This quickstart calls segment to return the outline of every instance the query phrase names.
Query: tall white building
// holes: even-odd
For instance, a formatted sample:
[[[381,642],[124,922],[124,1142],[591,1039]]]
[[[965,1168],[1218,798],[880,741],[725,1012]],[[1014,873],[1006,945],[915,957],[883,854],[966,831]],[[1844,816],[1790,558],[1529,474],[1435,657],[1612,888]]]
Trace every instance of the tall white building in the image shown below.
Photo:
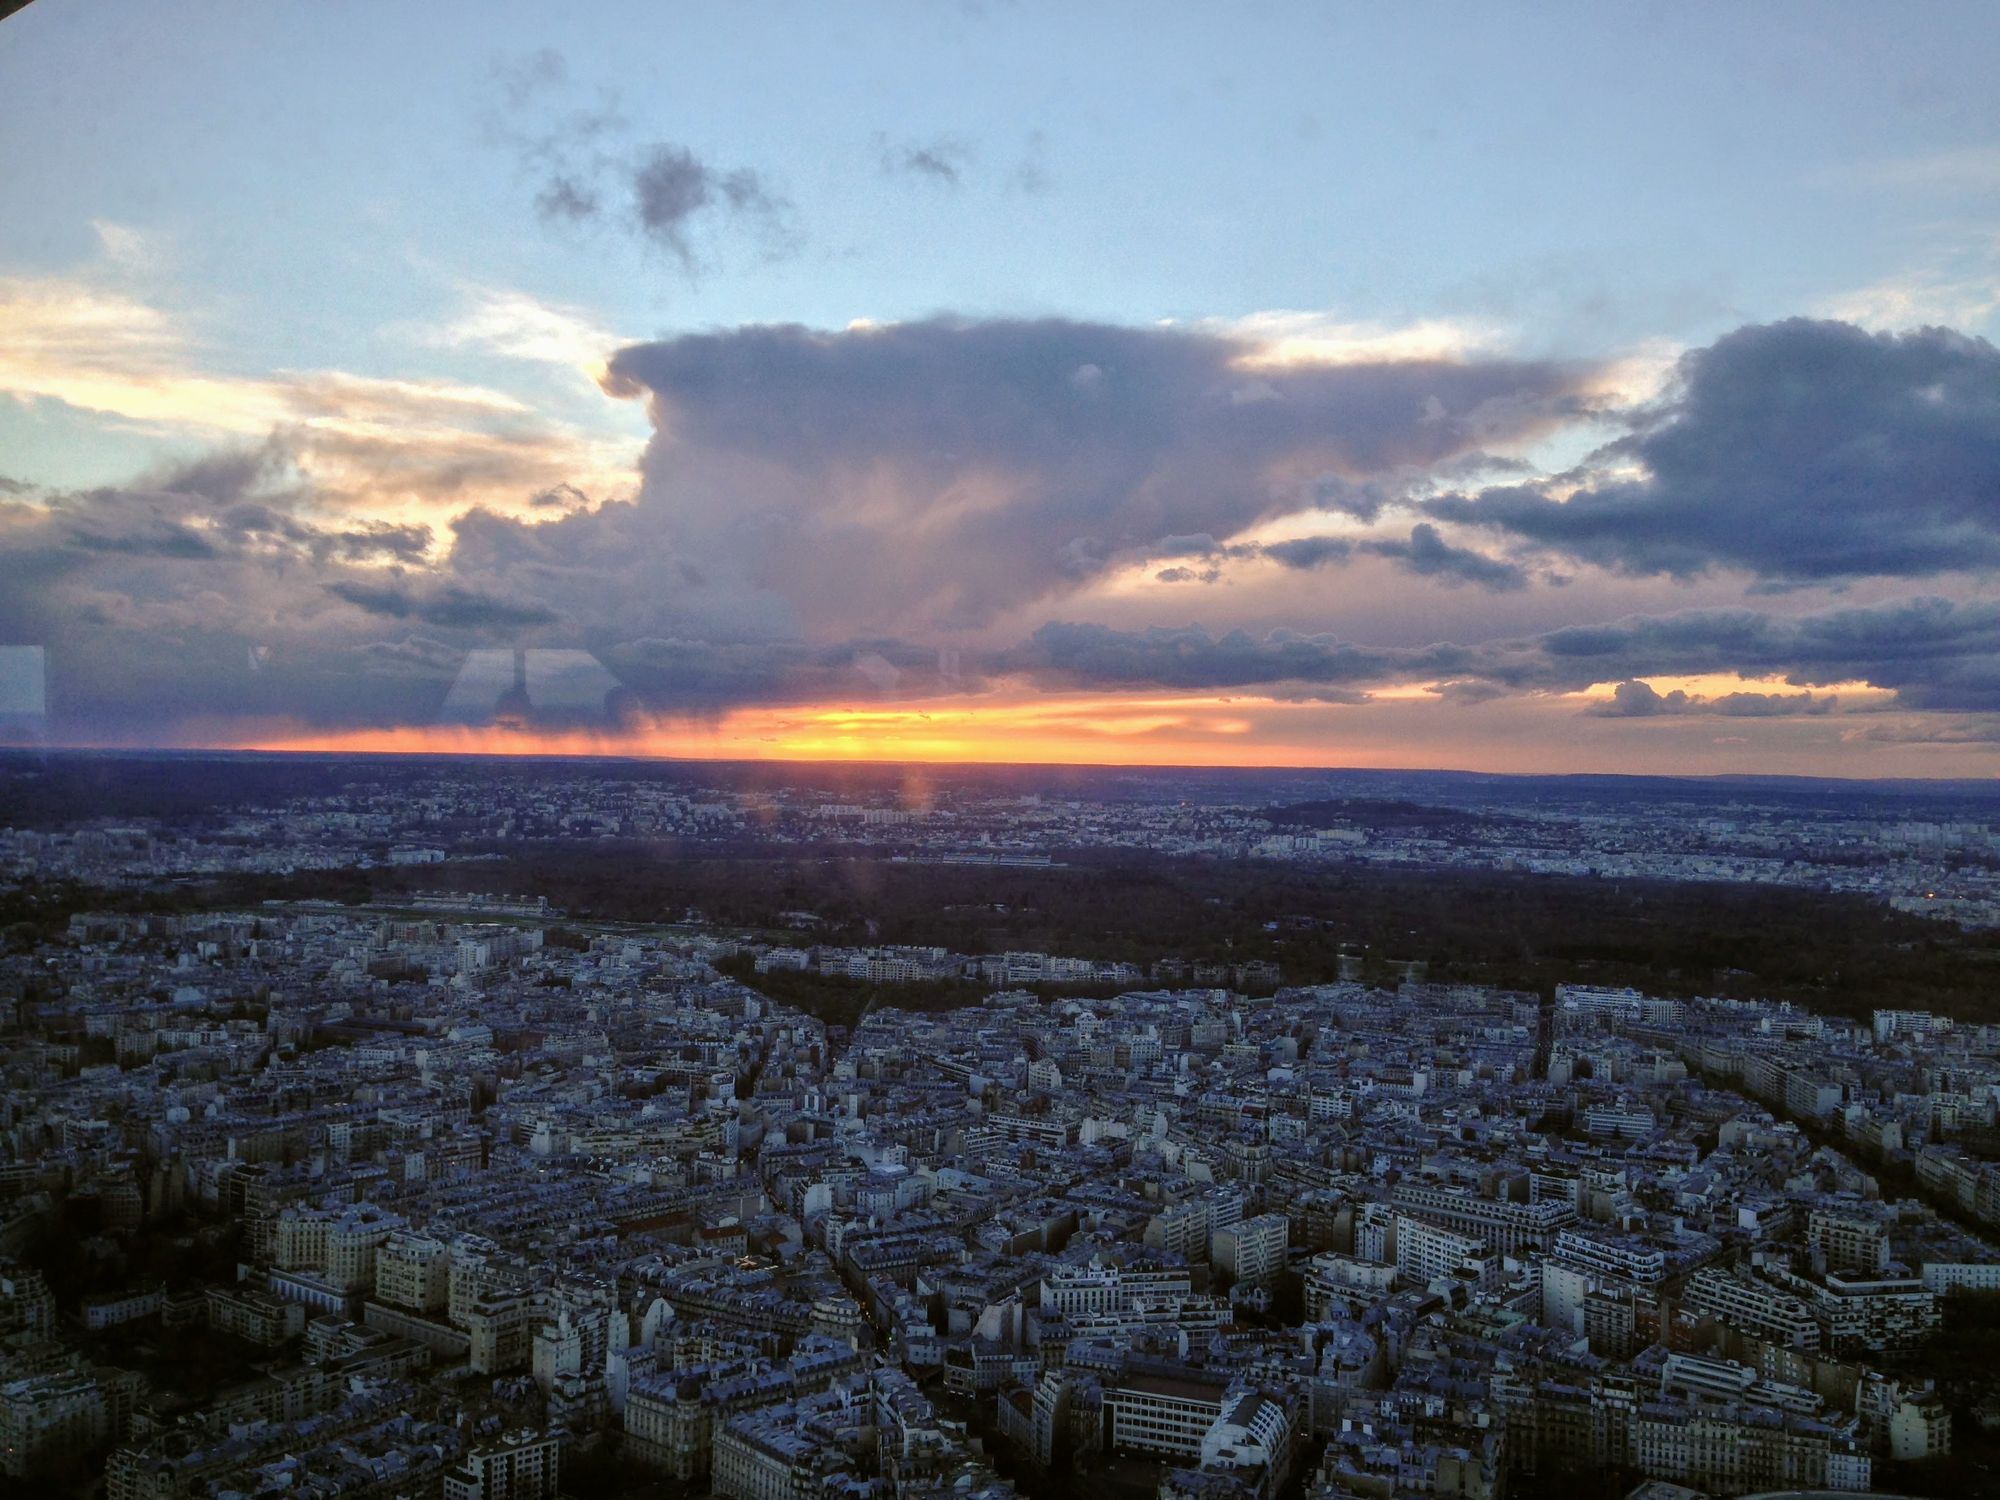
[[[557,1493],[560,1445],[555,1437],[526,1430],[505,1435],[497,1444],[469,1451],[458,1468],[444,1476],[443,1500],[551,1500]]]

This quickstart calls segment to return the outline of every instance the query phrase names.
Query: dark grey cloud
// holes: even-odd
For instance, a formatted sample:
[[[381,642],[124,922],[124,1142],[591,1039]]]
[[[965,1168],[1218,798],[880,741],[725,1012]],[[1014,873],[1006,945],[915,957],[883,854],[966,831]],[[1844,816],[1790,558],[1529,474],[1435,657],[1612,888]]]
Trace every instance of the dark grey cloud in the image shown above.
[[[560,617],[545,605],[499,598],[451,584],[419,590],[401,584],[341,580],[326,585],[329,592],[369,613],[399,619],[411,619],[442,627],[471,630],[506,630],[553,623]]]
[[[1644,718],[1681,715],[1709,715],[1725,717],[1785,717],[1826,715],[1838,707],[1837,694],[1736,692],[1712,696],[1694,695],[1678,688],[1663,694],[1643,680],[1630,680],[1618,683],[1611,698],[1584,710],[1590,716],[1612,718]]]
[[[1518,458],[1476,450],[1392,474],[1358,479],[1337,474],[1317,475],[1301,496],[1301,506],[1346,515],[1367,523],[1374,523],[1389,507],[1417,505],[1443,488],[1506,475],[1532,475],[1535,467]]]
[[[1301,570],[1310,570],[1330,563],[1345,562],[1353,555],[1354,545],[1350,540],[1325,536],[1313,536],[1264,545],[1261,550],[1263,555],[1286,567]]]
[[[229,545],[287,547],[322,561],[330,559],[352,562],[389,561],[414,564],[426,556],[434,539],[430,526],[414,523],[365,522],[341,528],[310,524],[270,504],[246,501],[215,512],[210,521],[211,532]]]
[[[405,563],[414,563],[424,557],[432,543],[432,528],[421,524],[376,522],[331,533],[330,538],[335,554],[345,561],[363,562],[383,559]]]
[[[1628,717],[1681,711],[1749,717],[1834,711],[1837,694],[1740,692],[1699,699],[1658,693],[1638,678],[1736,673],[1812,691],[1854,681],[1895,692],[1898,706],[1925,711],[2000,711],[2000,605],[1927,598],[1793,616],[1750,610],[1699,610],[1558,629],[1540,635],[1467,644],[1441,642],[1419,647],[1374,647],[1322,633],[1232,631],[1219,636],[1197,626],[1127,630],[1089,623],[1050,623],[1019,648],[996,659],[992,670],[1026,673],[1051,686],[1204,689],[1334,685],[1351,689],[1437,682],[1457,701],[1522,692],[1577,692],[1599,683],[1623,684],[1604,712]]]
[[[565,107],[559,101],[573,95],[567,62],[551,48],[497,61],[493,70],[499,97],[485,124],[489,142],[514,154],[533,189],[533,207],[542,223],[573,227],[602,222],[625,228],[692,271],[702,262],[697,242],[725,226],[749,231],[768,255],[782,255],[797,247],[789,202],[759,172],[748,167],[718,165],[680,142],[638,142],[615,94],[602,94],[595,104]]]
[[[1093,623],[1052,622],[1038,629],[1028,643],[999,659],[999,670],[1026,672],[1054,685],[1097,688],[1150,687],[1189,690],[1265,687],[1280,684],[1363,687],[1437,676],[1455,676],[1480,662],[1479,652],[1447,644],[1418,648],[1374,648],[1343,641],[1334,636],[1281,630],[1262,635],[1236,630],[1217,636],[1197,626],[1124,630]]]
[[[457,670],[465,655],[462,651],[443,642],[425,636],[408,636],[398,641],[371,641],[358,648],[358,655],[368,667],[398,674],[413,673],[434,679]]]
[[[1529,578],[1521,567],[1445,541],[1435,525],[1427,522],[1415,525],[1406,541],[1377,540],[1360,543],[1360,550],[1392,559],[1407,571],[1451,585],[1469,583],[1495,592],[1525,589]]]
[[[143,478],[139,485],[165,495],[194,497],[212,505],[249,497],[297,496],[298,488],[291,443],[287,438],[275,436],[259,445],[223,448],[180,460]]]
[[[1463,706],[1473,706],[1509,696],[1511,690],[1495,682],[1478,679],[1456,679],[1433,683],[1429,690],[1442,702]]]
[[[345,725],[422,722],[441,667],[384,675],[380,621],[335,603],[324,584],[380,580],[385,559],[422,567],[430,538],[427,528],[376,522],[343,523],[312,507],[287,467],[264,450],[225,450],[147,475],[130,486],[51,494],[46,505],[0,500],[0,639],[45,646],[57,733],[169,740],[181,724],[269,720]]]
[[[63,495],[44,513],[46,524],[33,529],[41,540],[90,553],[191,562],[256,558],[276,563],[398,561],[412,564],[424,558],[433,543],[430,528],[421,524],[362,521],[344,524],[323,514],[309,520],[302,509],[311,499],[295,471],[286,439],[276,438],[254,448],[228,448],[190,458],[151,473],[127,487],[108,487]]]
[[[1593,716],[1627,718],[1650,717],[1687,712],[1695,701],[1683,690],[1676,689],[1663,695],[1645,681],[1629,680],[1617,685],[1612,698],[1605,703],[1594,705],[1586,711]]]
[[[1805,693],[1792,694],[1739,691],[1700,699],[1707,711],[1725,717],[1761,717],[1818,716],[1833,713],[1839,706],[1838,695]]]
[[[1324,475],[1316,478],[1310,486],[1309,503],[1316,508],[1372,523],[1390,506],[1408,501],[1412,486],[1409,478],[1356,480],[1337,475]]]
[[[747,703],[818,702],[846,697],[865,701],[899,693],[924,694],[943,690],[936,650],[893,639],[869,638],[819,645],[796,640],[733,640],[691,636],[647,637],[603,647],[598,657],[645,705],[670,714],[708,713]]]
[[[1843,323],[1794,320],[1739,330],[1685,357],[1674,392],[1656,406],[1634,415],[1633,432],[1606,451],[1581,488],[1563,500],[1545,486],[1519,485],[1441,499],[1430,507],[1438,518],[1482,526],[1587,561],[1633,573],[1689,576],[1716,568],[1738,568],[1779,583],[1883,576],[1917,577],[2000,565],[2000,351],[1986,341],[1941,329],[1877,335]],[[1611,464],[1637,466],[1639,477],[1606,477]]]
[[[642,508],[670,520],[685,550],[718,577],[732,568],[783,596],[809,632],[983,624],[1004,609],[1069,588],[1125,561],[1157,556],[1160,539],[1223,537],[1294,508],[1317,477],[1395,474],[1546,430],[1582,410],[1585,371],[1540,361],[1413,361],[1258,369],[1267,399],[1238,401],[1251,344],[1213,333],[1050,320],[939,320],[830,332],[793,326],[750,327],[630,347],[613,356],[607,387],[651,402],[659,432],[647,454]]]
[[[1538,639],[1559,680],[1583,684],[1648,675],[1689,675],[1734,671],[1753,676],[1778,675],[1793,686],[1823,687],[1850,680],[1895,690],[1902,704],[1923,709],[1972,710],[2000,707],[2000,605],[1932,597],[1794,616],[1747,609],[1690,611],[1666,616],[1639,616],[1601,625],[1565,627]]]
[[[1205,532],[1164,537],[1153,543],[1147,550],[1156,558],[1193,557],[1207,557],[1222,551],[1221,546],[1212,534]]]
[[[590,497],[582,490],[573,484],[565,483],[533,496],[528,503],[533,509],[557,509],[590,504]]]
[[[951,138],[942,138],[923,144],[893,142],[886,135],[878,134],[875,139],[879,168],[885,175],[909,177],[951,187],[960,185],[971,152],[965,143]]]
[[[1348,541],[1329,537],[1312,537],[1274,544],[1221,542],[1209,533],[1163,537],[1144,549],[1150,559],[1164,561],[1180,558],[1191,559],[1188,564],[1169,567],[1154,574],[1157,580],[1170,583],[1191,582],[1212,583],[1220,580],[1225,562],[1266,558],[1300,571],[1351,558],[1355,547]]]
[[[216,542],[208,536],[184,524],[155,516],[144,529],[106,529],[101,522],[84,522],[67,533],[70,544],[88,551],[189,560],[214,558],[220,552]]]
[[[636,224],[646,237],[691,267],[696,260],[690,236],[697,222],[720,215],[751,224],[769,240],[783,235],[787,204],[772,192],[756,172],[743,168],[724,170],[711,166],[680,145],[656,144],[641,151],[629,178]]]

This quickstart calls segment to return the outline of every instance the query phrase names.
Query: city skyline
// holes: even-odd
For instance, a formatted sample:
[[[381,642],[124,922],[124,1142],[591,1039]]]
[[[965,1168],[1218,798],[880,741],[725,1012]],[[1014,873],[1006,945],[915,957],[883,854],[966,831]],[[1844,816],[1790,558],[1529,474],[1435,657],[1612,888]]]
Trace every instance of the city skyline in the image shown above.
[[[46,745],[605,753],[705,757],[1985,777],[2000,768],[2000,107],[1989,86],[2000,33],[1981,6],[1778,8],[1219,9],[874,8],[424,7],[89,6],[39,0],[0,23],[0,143],[13,185],[0,251],[0,733]],[[500,652],[563,665],[548,683],[467,713],[465,683]]]

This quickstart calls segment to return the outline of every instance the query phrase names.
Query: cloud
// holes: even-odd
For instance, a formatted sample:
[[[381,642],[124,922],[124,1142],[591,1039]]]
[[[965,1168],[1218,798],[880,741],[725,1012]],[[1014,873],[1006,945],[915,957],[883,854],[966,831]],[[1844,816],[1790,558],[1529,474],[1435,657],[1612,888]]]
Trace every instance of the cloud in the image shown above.
[[[1037,130],[1027,133],[1022,154],[1007,178],[1009,188],[1024,196],[1040,196],[1050,191],[1053,183],[1048,164],[1048,141],[1045,132]]]
[[[1940,325],[1967,331],[1990,327],[1996,314],[2000,314],[2000,235],[1990,230],[1957,237],[1939,236],[1922,260],[1893,276],[1826,299],[1817,310],[1825,316],[1876,330],[1913,330]]]
[[[1535,647],[1546,663],[1543,681],[1568,689],[1638,677],[1736,672],[1749,677],[1782,676],[1790,685],[1814,688],[1855,681],[1895,691],[1904,706],[1923,709],[1976,709],[2000,707],[2000,605],[1929,597],[1793,616],[1746,609],[1695,610],[1660,616],[1635,616],[1605,624],[1562,627],[1537,638]]]
[[[1188,557],[1207,557],[1220,551],[1220,544],[1212,534],[1205,532],[1164,537],[1153,543],[1147,550],[1154,558]]]
[[[1593,704],[1584,711],[1590,716],[1612,718],[1644,718],[1671,715],[1711,715],[1727,717],[1758,717],[1817,716],[1833,712],[1838,704],[1838,697],[1807,692],[1786,694],[1742,691],[1712,696],[1695,695],[1678,688],[1663,694],[1646,681],[1634,679],[1617,684],[1611,698]]]
[[[217,375],[202,368],[200,344],[163,311],[112,287],[73,278],[0,277],[0,394],[24,401],[48,400],[166,434],[239,441],[281,434],[292,463],[311,477],[328,503],[406,510],[430,500],[511,507],[567,479],[599,484],[626,466],[624,448],[538,414],[516,395],[459,381],[378,377],[337,370],[278,371],[262,376]],[[534,339],[543,354],[557,337],[558,313],[528,327],[525,307],[495,297],[462,337],[498,339],[506,317],[517,319],[516,348]]]
[[[564,172],[559,172],[550,176],[537,193],[534,201],[537,215],[546,222],[564,222],[575,224],[594,218],[601,210],[601,199],[593,187]]]
[[[1684,358],[1677,389],[1663,402],[1634,416],[1634,428],[1565,499],[1548,486],[1518,485],[1432,501],[1434,517],[1489,528],[1534,545],[1628,573],[1690,576],[1725,567],[1782,583],[1921,576],[2000,565],[2000,352],[1986,341],[1935,328],[1902,334],[1872,334],[1843,323],[1796,320],[1739,330]]]
[[[1197,626],[1124,630],[1096,623],[1052,622],[990,664],[993,672],[1023,672],[1053,687],[1276,688],[1289,684],[1365,689],[1430,684],[1454,699],[1524,693],[1577,693],[1606,682],[1625,684],[1601,713],[1617,716],[1683,711],[1742,717],[1833,711],[1832,696],[1747,692],[1674,700],[1643,680],[1656,677],[1776,678],[1803,690],[1858,683],[1895,692],[1897,707],[1926,711],[2000,711],[2000,606],[1924,598],[1792,616],[1740,608],[1632,616],[1606,624],[1563,627],[1537,635],[1472,643],[1439,642],[1417,647],[1370,646],[1327,633],[1230,631],[1219,635]]]
[[[146,273],[158,269],[162,261],[161,246],[155,237],[134,227],[100,219],[92,219],[91,228],[98,238],[100,255],[107,264],[127,273]]]
[[[670,638],[647,637],[610,646],[601,651],[601,659],[649,708],[673,714],[713,712],[748,703],[822,702],[836,698],[906,696],[979,685],[977,676],[946,684],[936,653],[903,641],[868,639],[818,646],[795,640],[734,640],[678,635]]]
[[[188,527],[174,523],[161,521],[147,531],[104,532],[85,525],[70,532],[68,538],[70,544],[90,551],[152,557],[190,559],[215,557],[218,550],[214,542]]]
[[[1272,367],[1260,375],[1279,399],[1244,404],[1231,399],[1255,346],[1243,338],[1186,330],[1059,321],[941,319],[829,332],[793,326],[748,327],[630,347],[612,358],[607,389],[648,400],[657,431],[646,458],[642,507],[663,520],[704,570],[780,594],[808,634],[974,627],[1033,599],[1067,592],[1127,560],[1153,555],[1159,538],[1227,536],[1290,510],[1326,474],[1362,479],[1456,458],[1502,434],[1523,438],[1571,419],[1580,372],[1544,361],[1408,361]]]
[[[565,57],[554,48],[544,47],[521,55],[496,57],[492,64],[492,71],[508,106],[517,109],[523,108],[545,91],[562,87],[568,82],[568,69]]]
[[[637,226],[652,242],[672,252],[683,264],[692,267],[696,260],[689,236],[696,222],[720,214],[755,225],[768,236],[781,234],[787,205],[772,192],[756,172],[743,168],[721,170],[706,164],[685,147],[658,143],[643,150],[631,170],[630,185]]]
[[[969,148],[961,141],[945,137],[922,145],[892,142],[886,135],[878,133],[875,142],[880,169],[885,175],[915,178],[950,187],[960,186],[970,153]]]
[[[390,673],[400,674],[410,672],[433,678],[445,673],[457,671],[466,654],[442,642],[424,636],[410,636],[398,641],[370,642],[360,648],[359,655],[365,663]]]
[[[1251,368],[1305,364],[1376,363],[1389,360],[1459,360],[1497,356],[1506,342],[1500,330],[1489,325],[1439,318],[1396,324],[1341,319],[1319,312],[1275,308],[1234,318],[1204,320],[1197,325],[1204,330],[1247,340],[1256,350],[1244,363]]]
[[[369,648],[384,646],[381,620],[351,609],[324,585],[383,580],[385,563],[430,572],[428,528],[321,512],[279,444],[222,452],[149,475],[128,486],[45,494],[33,502],[0,498],[0,639],[45,645],[56,706],[66,734],[159,741],[193,722],[244,724],[274,715],[296,722],[334,724],[410,722],[427,714],[426,683],[406,672],[386,684]]]
[[[513,289],[469,284],[464,286],[465,307],[458,315],[440,323],[420,325],[411,330],[418,341],[433,347],[475,350],[526,363],[545,366],[580,378],[595,393],[604,373],[606,359],[614,349],[630,341],[614,333],[581,308],[539,299]]]
[[[684,144],[670,141],[637,141],[615,93],[603,93],[595,105],[561,108],[556,102],[572,93],[568,65],[559,53],[545,49],[494,65],[499,105],[487,113],[486,134],[491,143],[512,153],[530,183],[535,216],[544,224],[573,228],[609,221],[627,228],[644,243],[667,252],[688,271],[700,266],[697,240],[719,223],[747,229],[760,239],[768,256],[784,255],[797,247],[789,201],[760,173],[748,167],[718,165]]]
[[[432,547],[433,531],[422,524],[308,515],[313,503],[284,441],[275,439],[257,447],[219,450],[158,470],[131,486],[52,494],[43,505],[0,505],[0,552],[27,543],[107,556],[228,562],[250,559],[285,565],[424,561]]]
[[[1939,597],[1815,609],[1800,594],[1743,607],[1649,613],[1485,639],[1481,598],[1460,594],[1451,640],[1386,645],[1312,629],[1136,628],[1146,575],[1195,586],[1240,560],[1275,563],[1262,577],[1304,597],[1338,591],[1281,575],[1377,556],[1433,584],[1517,592],[1535,539],[1501,527],[1505,556],[1463,546],[1444,514],[1397,534],[1257,538],[1260,525],[1308,521],[1315,492],[1368,490],[1420,514],[1422,475],[1488,462],[1496,442],[1525,441],[1588,413],[1593,372],[1555,363],[1497,360],[1272,363],[1256,372],[1269,395],[1242,402],[1247,341],[1198,329],[941,318],[833,331],[757,326],[624,347],[607,362],[606,389],[643,403],[655,429],[636,494],[608,500],[506,450],[512,412],[470,388],[321,377],[290,386],[300,419],[260,442],[237,442],[120,487],[0,496],[0,639],[49,644],[53,703],[95,732],[148,736],[148,725],[283,717],[319,724],[433,723],[464,652],[526,649],[588,656],[648,711],[701,715],[737,706],[908,699],[928,692],[1169,689],[1352,704],[1384,691],[1421,704],[1577,694],[1623,683],[1599,714],[1788,717],[1882,707],[1848,686],[1869,683],[1905,714],[2000,714],[2000,603]],[[472,303],[457,340],[567,367],[592,338],[582,319],[498,299]],[[497,474],[468,470],[450,519],[353,506],[321,477],[342,440],[385,469],[378,493],[404,475],[442,496],[451,470],[493,453]],[[1685,388],[1641,428],[1627,455],[1647,487],[1684,483],[1685,458],[1641,462],[1656,423],[1731,437],[1714,405],[1750,378],[1691,368]],[[1950,367],[1908,400],[1954,410],[1979,404]],[[405,402],[420,414],[470,413],[433,446],[394,424]],[[476,499],[503,474],[547,476],[505,511]],[[1246,591],[1187,588],[1174,599],[1207,611]],[[1887,398],[1848,394],[1867,413]]]
[[[2000,745],[2000,714],[1956,717],[1911,716],[1892,722],[1871,724],[1848,731],[1847,738],[1858,741],[1905,745]]]
[[[454,585],[416,590],[399,583],[369,583],[357,581],[338,581],[327,585],[328,591],[367,612],[398,619],[412,619],[447,628],[475,630],[502,630],[553,623],[559,616],[543,605],[501,599]]]
[[[1264,545],[1261,549],[1262,555],[1288,568],[1306,571],[1330,563],[1347,561],[1354,553],[1354,543],[1347,539],[1328,536],[1313,536]]]
[[[1211,584],[1221,578],[1225,562],[1268,560],[1300,572],[1351,560],[1357,550],[1357,543],[1347,538],[1322,535],[1302,537],[1275,543],[1245,542],[1224,543],[1208,532],[1162,537],[1142,549],[1150,562],[1189,559],[1201,566],[1174,565],[1153,574],[1158,581],[1172,583],[1195,581]],[[1103,551],[1092,560],[1095,565],[1110,561],[1110,554]]]
[[[1282,630],[1259,636],[1238,629],[1218,636],[1197,626],[1126,631],[1095,623],[1052,622],[1038,629],[1030,641],[998,662],[999,670],[1025,672],[1057,687],[1155,687],[1187,690],[1301,685],[1358,687],[1452,675],[1477,661],[1477,653],[1446,645],[1418,648],[1369,648],[1330,636]]]
[[[1375,540],[1360,543],[1360,550],[1395,560],[1408,572],[1449,584],[1469,583],[1493,591],[1510,591],[1527,587],[1527,574],[1516,565],[1447,543],[1434,525],[1427,522],[1414,526],[1407,541]]]
[[[1277,698],[1353,703],[1384,689],[1423,685],[1446,703],[1579,692],[1603,682],[1622,684],[1598,716],[1792,717],[1843,712],[1828,687],[1858,682],[1894,692],[1894,707],[1931,714],[2000,713],[2000,604],[1929,599],[1789,615],[1762,609],[1709,609],[1640,616],[1498,640],[1387,647],[1312,631],[1213,631],[1196,626],[1126,630],[1094,622],[1049,622],[1016,646],[953,652],[947,673],[935,645],[872,630],[802,635],[780,596],[747,597],[663,546],[641,501],[573,506],[538,524],[475,510],[455,520],[445,539],[385,523],[325,524],[277,456],[230,452],[154,476],[142,487],[58,495],[51,504],[0,500],[0,638],[50,643],[51,677],[70,722],[145,736],[192,717],[274,715],[331,724],[432,723],[464,651],[513,642],[589,655],[649,711],[702,715],[736,706],[918,696],[1015,680],[1043,689],[1253,691]],[[1647,679],[1733,676],[1796,689],[1697,695],[1655,688]],[[1174,533],[1196,558],[1202,533]],[[415,628],[384,638],[383,623]]]

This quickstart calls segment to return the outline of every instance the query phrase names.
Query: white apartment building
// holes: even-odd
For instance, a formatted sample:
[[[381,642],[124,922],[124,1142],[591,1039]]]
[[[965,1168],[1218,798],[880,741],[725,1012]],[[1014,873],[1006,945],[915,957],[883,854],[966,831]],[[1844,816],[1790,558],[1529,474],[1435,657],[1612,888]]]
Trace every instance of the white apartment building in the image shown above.
[[[1609,1278],[1639,1286],[1655,1286],[1665,1277],[1667,1258],[1664,1250],[1637,1238],[1590,1233],[1567,1228],[1558,1234],[1552,1254],[1552,1259],[1592,1273],[1600,1278]]]
[[[555,1437],[530,1431],[507,1434],[497,1445],[471,1450],[457,1468],[444,1476],[443,1500],[550,1500],[557,1494],[560,1445]]]
[[[1204,1439],[1229,1402],[1228,1387],[1222,1382],[1133,1372],[1105,1385],[1103,1395],[1108,1446],[1121,1451],[1199,1458]]]
[[[1800,1298],[1765,1282],[1749,1278],[1738,1278],[1714,1267],[1699,1271],[1686,1285],[1679,1302],[1683,1309],[1715,1318],[1718,1322],[1786,1347],[1813,1350],[1820,1348],[1821,1330],[1810,1306]]]
[[[1395,1227],[1395,1262],[1399,1276],[1424,1287],[1444,1278],[1465,1280],[1486,1290],[1498,1286],[1501,1273],[1500,1258],[1490,1252],[1481,1240],[1430,1224],[1407,1215],[1398,1215]]]
[[[1397,1184],[1390,1196],[1396,1210],[1483,1241],[1488,1247],[1503,1254],[1518,1255],[1527,1249],[1545,1250],[1563,1228],[1577,1221],[1574,1207],[1555,1200],[1525,1203],[1482,1197],[1466,1191],[1406,1181]]]
[[[1049,1273],[1040,1284],[1040,1306],[1065,1317],[1123,1311],[1139,1301],[1188,1296],[1193,1289],[1189,1272],[1177,1269],[1134,1269],[1092,1266],[1060,1268]]]
[[[1240,1283],[1263,1285],[1273,1280],[1284,1270],[1289,1242],[1289,1222],[1283,1213],[1265,1213],[1215,1230],[1211,1236],[1211,1258],[1215,1267]]]
[[[0,1472],[20,1477],[36,1465],[56,1457],[87,1453],[110,1435],[103,1391],[93,1374],[65,1371],[25,1377],[0,1385]]]
[[[450,1259],[448,1246],[442,1241],[412,1231],[397,1231],[389,1235],[376,1250],[375,1298],[383,1303],[417,1312],[443,1311],[449,1303]]]

